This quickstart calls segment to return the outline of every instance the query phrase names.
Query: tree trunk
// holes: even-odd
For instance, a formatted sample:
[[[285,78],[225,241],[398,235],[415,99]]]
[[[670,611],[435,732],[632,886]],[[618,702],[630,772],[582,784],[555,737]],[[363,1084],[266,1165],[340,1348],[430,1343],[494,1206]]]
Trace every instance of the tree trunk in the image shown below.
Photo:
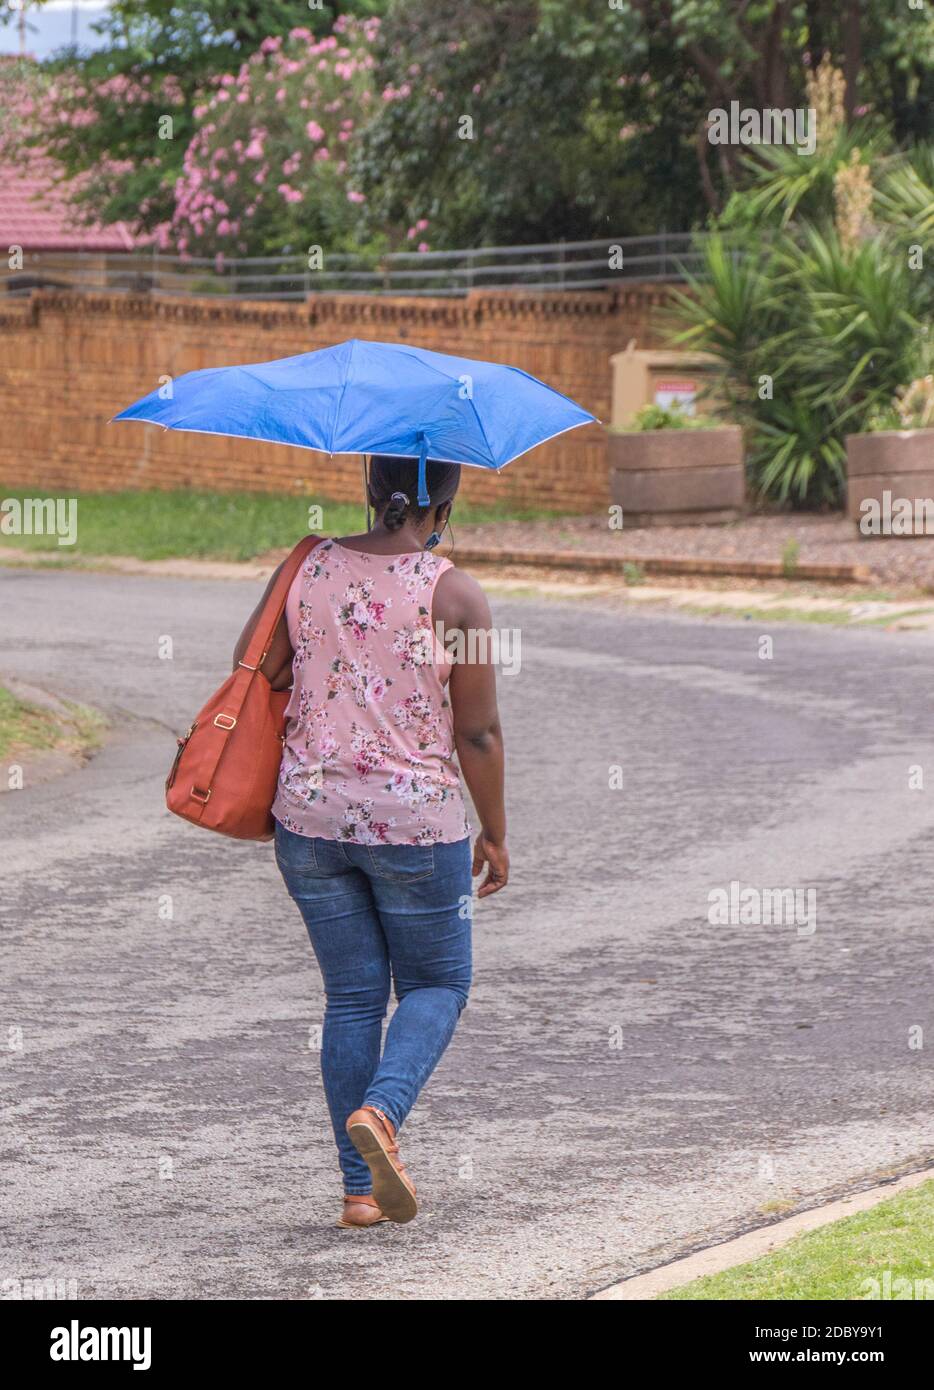
[[[862,28],[861,0],[850,0],[845,7],[844,26],[844,65],[845,89],[844,102],[847,119],[852,121],[857,103],[857,88],[862,59]]]

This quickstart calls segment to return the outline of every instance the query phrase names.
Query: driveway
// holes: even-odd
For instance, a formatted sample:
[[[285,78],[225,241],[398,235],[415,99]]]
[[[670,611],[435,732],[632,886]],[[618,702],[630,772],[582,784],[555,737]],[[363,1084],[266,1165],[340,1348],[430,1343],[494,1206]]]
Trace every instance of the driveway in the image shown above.
[[[0,572],[4,673],[103,708],[113,724],[107,747],[81,772],[0,797],[4,1184],[0,1277],[75,1279],[79,1298],[571,1299],[766,1220],[770,1212],[813,1203],[932,1159],[931,1048],[917,1048],[918,1028],[934,1032],[931,903],[934,755],[931,715],[932,636],[688,618],[591,600],[549,601],[504,596],[494,604],[497,624],[522,629],[522,672],[499,679],[509,762],[512,883],[476,910],[475,987],[454,1042],[405,1129],[405,1157],[424,1204],[415,1224],[363,1233],[335,1229],[339,1190],[314,1046],[323,995],[299,914],[282,890],[269,845],[232,844],[177,821],[164,810],[161,785],[180,733],[227,669],[233,642],[260,586],[247,583],[26,570]],[[815,890],[816,927],[709,922],[710,893],[731,886]]]

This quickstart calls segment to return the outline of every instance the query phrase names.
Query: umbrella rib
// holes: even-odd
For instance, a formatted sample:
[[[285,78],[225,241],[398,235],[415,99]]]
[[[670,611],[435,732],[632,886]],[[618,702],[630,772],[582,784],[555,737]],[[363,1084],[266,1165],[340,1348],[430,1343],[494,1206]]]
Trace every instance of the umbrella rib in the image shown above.
[[[339,397],[335,414],[335,421],[331,431],[330,443],[333,445],[336,429],[339,424],[343,399],[346,389],[354,352],[358,339],[351,339],[347,365],[347,369],[344,375],[344,379],[341,385],[341,392]]]
[[[489,456],[493,460],[494,468],[499,467],[496,463],[494,454],[484,428],[482,421],[471,394],[469,398],[471,408],[474,414]]]

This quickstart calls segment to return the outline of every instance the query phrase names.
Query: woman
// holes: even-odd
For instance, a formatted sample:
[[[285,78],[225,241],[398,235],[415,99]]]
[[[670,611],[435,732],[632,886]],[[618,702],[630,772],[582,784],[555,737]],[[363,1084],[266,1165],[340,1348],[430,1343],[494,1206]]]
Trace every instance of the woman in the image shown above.
[[[310,553],[292,586],[282,619],[261,668],[275,689],[293,686],[276,801],[276,859],[287,888],[303,914],[327,992],[321,1063],[345,1191],[340,1227],[365,1228],[383,1221],[409,1222],[417,1212],[415,1189],[399,1158],[397,1132],[449,1042],[467,998],[471,975],[471,875],[487,869],[478,897],[498,892],[509,879],[503,785],[503,748],[489,644],[469,642],[469,634],[491,629],[490,608],[478,583],[432,552],[448,523],[460,476],[460,465],[428,462],[429,507],[417,506],[417,462],[376,456],[371,462],[369,497],[377,520],[367,533],[320,542]],[[481,822],[472,860],[455,752]],[[457,634],[461,651],[483,650],[484,659],[454,662],[443,645]],[[398,1003],[380,1052],[391,977]],[[235,665],[245,652],[261,603],[237,643]]]

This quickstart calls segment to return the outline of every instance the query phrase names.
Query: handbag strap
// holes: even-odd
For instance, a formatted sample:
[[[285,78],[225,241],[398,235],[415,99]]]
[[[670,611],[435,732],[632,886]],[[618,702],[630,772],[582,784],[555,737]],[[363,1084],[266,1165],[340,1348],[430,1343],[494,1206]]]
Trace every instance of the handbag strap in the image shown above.
[[[254,629],[240,665],[250,671],[258,670],[267,654],[284,609],[290,588],[302,564],[312,549],[321,543],[323,538],[310,534],[299,541],[283,564]]]
[[[225,702],[225,709],[215,715],[214,726],[223,730],[225,736],[216,742],[211,760],[201,771],[201,780],[207,785],[195,789],[209,797],[216,771],[231,734],[237,723],[255,675],[266,655],[284,608],[291,585],[300,567],[311,550],[321,542],[322,538],[312,535],[304,538],[296,545],[282,566],[255,628],[243,658],[239,664]],[[231,722],[225,725],[217,722],[225,717]]]

